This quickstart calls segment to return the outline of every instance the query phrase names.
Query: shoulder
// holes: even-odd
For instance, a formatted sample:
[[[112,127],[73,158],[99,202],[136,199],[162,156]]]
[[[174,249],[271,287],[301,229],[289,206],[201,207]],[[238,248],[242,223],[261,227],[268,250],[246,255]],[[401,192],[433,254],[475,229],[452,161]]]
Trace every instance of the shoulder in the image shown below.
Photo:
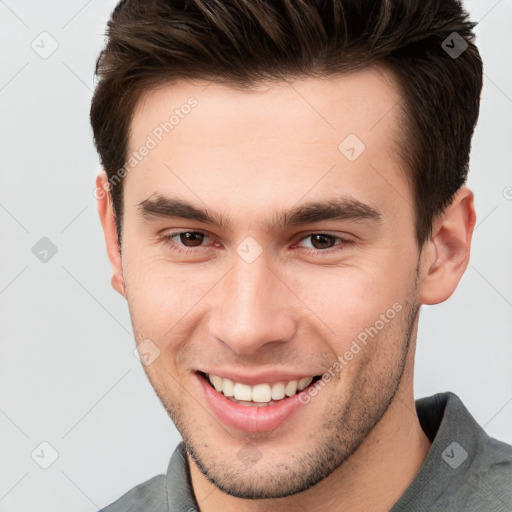
[[[474,418],[456,394],[448,392],[436,396],[435,404],[445,403],[443,418],[436,437],[443,443],[437,446],[441,451],[441,457],[444,469],[449,473],[445,475],[445,482],[451,483],[444,490],[444,499],[456,506],[453,510],[463,510],[467,512],[512,512],[512,446],[488,435],[483,428]]]
[[[189,474],[185,445],[182,440],[177,446],[169,462],[166,475],[162,474],[154,477],[138,485],[127,492],[116,501],[98,512],[166,512],[170,510],[197,511],[198,507],[193,494]]]
[[[413,481],[392,510],[396,512],[407,512],[414,510],[477,512],[512,512],[512,446],[489,436],[473,417],[457,395],[449,391],[417,400],[416,407],[422,429],[432,442],[430,450],[422,466]]]
[[[468,497],[465,510],[469,511],[512,512],[512,446],[487,435],[482,435],[475,458],[469,466],[464,484],[465,493]]]
[[[167,503],[165,475],[158,475],[132,488],[117,500],[105,508],[101,509],[100,512],[167,512]]]
[[[442,457],[448,464],[451,473],[461,471],[458,480],[459,490],[451,489],[454,494],[459,497],[460,509],[466,512],[512,512],[512,446],[488,435],[484,429],[474,418],[455,393],[446,393],[448,405],[444,411],[448,421],[444,431],[446,442],[449,439],[460,442],[455,448],[460,452],[464,446],[463,458],[460,459],[460,465],[451,466],[448,457],[453,454],[448,447],[442,452]]]

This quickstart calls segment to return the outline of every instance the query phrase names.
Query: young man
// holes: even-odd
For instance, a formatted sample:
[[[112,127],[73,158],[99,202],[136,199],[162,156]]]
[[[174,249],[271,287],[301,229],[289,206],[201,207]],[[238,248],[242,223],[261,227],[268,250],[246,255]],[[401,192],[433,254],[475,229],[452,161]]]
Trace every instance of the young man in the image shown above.
[[[472,192],[465,187],[471,138],[478,114],[483,69],[466,13],[455,0],[432,1],[266,0],[128,0],[117,5],[109,25],[107,44],[97,63],[98,83],[90,110],[95,142],[106,173],[97,177],[98,208],[113,269],[112,286],[127,299],[136,340],[148,378],[182,436],[165,475],[159,475],[129,491],[105,511],[389,511],[512,511],[512,447],[487,436],[453,392],[414,401],[413,368],[420,306],[443,302],[451,296],[467,266],[475,217]]]

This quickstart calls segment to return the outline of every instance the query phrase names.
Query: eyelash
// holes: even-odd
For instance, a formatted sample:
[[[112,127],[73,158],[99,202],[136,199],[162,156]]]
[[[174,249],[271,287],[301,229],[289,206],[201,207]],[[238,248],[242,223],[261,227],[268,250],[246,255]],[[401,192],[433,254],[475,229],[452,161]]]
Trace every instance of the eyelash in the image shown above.
[[[299,243],[312,236],[319,235],[325,235],[335,240],[339,241],[338,248],[334,247],[324,249],[304,248],[307,254],[312,254],[317,255],[322,254],[331,254],[342,249],[344,245],[350,245],[355,243],[354,241],[326,233],[319,232],[317,233],[310,233],[299,240]],[[185,247],[172,240],[176,237],[183,234],[190,233],[199,234],[208,237],[207,234],[200,231],[192,231],[181,231],[165,234],[161,236],[161,241],[171,246],[176,251],[182,254],[190,254],[196,252],[194,248],[182,248]],[[203,246],[197,246],[198,248]]]

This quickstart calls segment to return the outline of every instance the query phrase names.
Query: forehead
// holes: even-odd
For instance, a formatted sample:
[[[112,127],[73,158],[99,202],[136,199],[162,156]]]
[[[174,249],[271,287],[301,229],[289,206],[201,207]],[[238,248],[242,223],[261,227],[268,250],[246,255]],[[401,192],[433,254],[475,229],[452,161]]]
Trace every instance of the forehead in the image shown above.
[[[125,178],[125,199],[134,205],[155,193],[192,198],[198,201],[208,198],[210,208],[222,210],[232,207],[242,214],[251,215],[248,204],[263,211],[285,203],[295,204],[308,194],[308,199],[318,199],[328,192],[356,197],[364,193],[370,202],[387,202],[392,210],[399,195],[408,202],[409,192],[396,144],[401,136],[399,114],[400,94],[392,76],[382,68],[369,68],[347,75],[262,84],[247,90],[236,89],[227,85],[202,81],[182,81],[165,85],[142,96],[133,115],[129,140],[128,163],[131,155],[140,154]]]
[[[313,130],[318,134],[317,140],[330,131],[337,132],[337,137],[351,131],[368,140],[376,126],[381,125],[377,133],[395,130],[398,110],[394,108],[401,99],[395,78],[392,73],[379,65],[355,72],[340,75],[255,84],[242,89],[223,84],[197,80],[173,82],[145,92],[137,103],[132,120],[130,143],[133,150],[142,137],[167,121],[171,120],[173,135],[186,137],[192,131],[199,137],[207,135],[213,143],[215,135],[220,139],[227,134],[231,136],[233,144],[248,140],[248,136],[259,137],[271,136],[285,128],[285,134],[311,137]],[[198,120],[195,124],[193,118],[186,123],[180,123],[191,111]],[[188,109],[186,105],[191,98],[195,99],[199,108]],[[303,125],[295,125],[295,118],[310,122]],[[250,133],[238,131],[242,128],[251,127]],[[181,124],[179,131],[174,129]]]

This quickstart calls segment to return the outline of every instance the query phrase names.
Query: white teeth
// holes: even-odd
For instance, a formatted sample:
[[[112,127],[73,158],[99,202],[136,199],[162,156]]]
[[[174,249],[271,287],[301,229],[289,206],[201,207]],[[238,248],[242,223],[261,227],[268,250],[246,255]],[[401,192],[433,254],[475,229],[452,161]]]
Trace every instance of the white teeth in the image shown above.
[[[234,396],[234,382],[229,379],[225,378],[224,377],[223,382],[222,391],[225,396],[228,397]]]
[[[220,377],[215,375],[211,375],[210,378],[210,380],[214,386],[216,390],[220,392],[223,388],[223,379]]]
[[[211,374],[207,374],[208,378],[218,392],[222,392],[227,397],[233,397],[234,400],[243,402],[268,403],[272,401],[281,400],[286,396],[291,397],[308,386],[312,381],[314,377],[304,377],[298,381],[294,380],[287,382],[278,382],[271,385],[267,383],[258,384],[254,386],[250,386]]]
[[[257,402],[268,402],[272,399],[271,392],[271,388],[269,384],[258,384],[252,388],[252,401]]]
[[[299,391],[304,389],[306,387],[312,382],[313,378],[311,377],[306,377],[299,380],[298,383],[297,387]]]
[[[278,382],[272,386],[272,399],[275,400],[279,400],[285,397],[285,386],[283,382]]]
[[[234,386],[234,397],[238,400],[250,401],[252,400],[251,391],[251,386],[239,383],[235,383]]]
[[[285,388],[285,394],[288,396],[294,396],[292,395],[296,394],[297,388],[297,380],[293,380],[293,381],[288,382]]]

